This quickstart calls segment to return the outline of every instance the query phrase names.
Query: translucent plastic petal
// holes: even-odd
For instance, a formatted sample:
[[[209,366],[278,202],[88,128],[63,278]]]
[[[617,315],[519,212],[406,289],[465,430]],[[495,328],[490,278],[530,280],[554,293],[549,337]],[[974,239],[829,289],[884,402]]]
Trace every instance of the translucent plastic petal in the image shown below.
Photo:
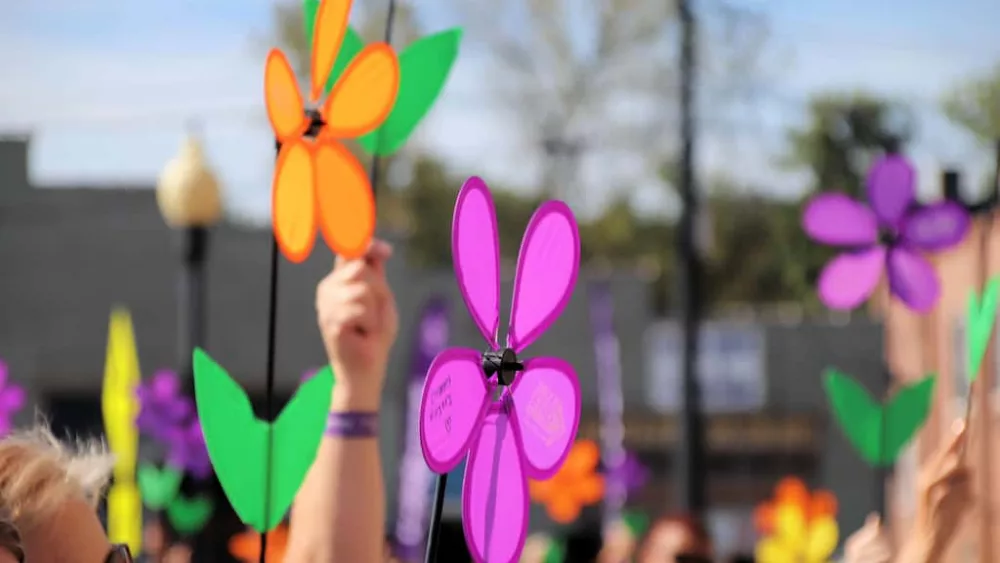
[[[277,139],[283,143],[300,135],[306,130],[309,122],[305,115],[302,97],[299,91],[294,72],[286,57],[280,50],[273,49],[269,52],[265,65],[265,103],[268,117]]]
[[[528,524],[528,499],[527,482],[519,452],[518,428],[500,406],[494,405],[484,420],[481,431],[470,447],[470,457],[466,470],[463,487],[463,524],[466,540],[474,561],[478,563],[512,563],[517,562],[525,543]]]
[[[354,138],[372,131],[384,121],[394,105],[399,88],[399,65],[394,51],[386,44],[379,43],[366,46],[349,65],[330,93],[323,107],[323,115],[326,122],[326,133],[337,138]]]
[[[326,82],[335,62],[346,32],[352,1],[348,0],[322,0],[317,11],[314,27],[313,40],[311,47],[311,101],[318,101],[323,92]]]
[[[277,159],[273,180],[272,207],[272,216],[274,235],[282,252],[289,261],[299,263],[305,260],[311,252],[316,239],[316,215],[314,187],[315,179],[312,148],[305,140],[299,139],[284,144]]]
[[[463,185],[458,195],[452,225],[452,251],[455,274],[464,301],[479,331],[493,349],[497,349],[500,308],[499,290],[500,286],[500,265],[498,229],[495,208],[489,189],[483,180],[477,177],[470,177]]]
[[[580,417],[580,390],[577,376],[569,362],[556,358],[537,358],[526,361],[524,372],[520,373],[511,388],[515,417],[521,434],[525,465],[528,476],[534,479],[547,479],[554,475],[565,460],[575,439]]]
[[[318,207],[319,227],[327,244],[333,252],[346,258],[358,258],[367,251],[374,233],[376,216],[374,199],[366,172],[356,158],[341,144],[325,138],[318,144],[315,155],[316,169],[316,199]]]
[[[443,475],[454,468],[466,453],[474,432],[479,427],[488,407],[488,386],[481,365],[481,352],[472,349],[452,348],[444,351],[435,358],[428,371],[421,399],[419,418],[419,438],[424,458],[430,470]]]
[[[508,346],[519,353],[537,339],[559,316],[571,298],[577,278],[580,258],[580,243],[577,223],[569,207],[561,201],[548,201],[536,210],[526,229],[520,250],[514,284]]]

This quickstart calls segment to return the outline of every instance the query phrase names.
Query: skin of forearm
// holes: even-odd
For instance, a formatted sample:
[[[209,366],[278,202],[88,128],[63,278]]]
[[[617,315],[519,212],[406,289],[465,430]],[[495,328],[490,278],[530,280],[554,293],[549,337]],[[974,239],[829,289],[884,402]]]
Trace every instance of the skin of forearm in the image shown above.
[[[289,549],[286,561],[313,563],[381,563],[384,557],[385,494],[378,438],[345,438],[324,436],[315,461],[297,495],[292,511]],[[378,412],[380,399],[377,394],[354,391],[339,385],[334,388],[330,412]]]

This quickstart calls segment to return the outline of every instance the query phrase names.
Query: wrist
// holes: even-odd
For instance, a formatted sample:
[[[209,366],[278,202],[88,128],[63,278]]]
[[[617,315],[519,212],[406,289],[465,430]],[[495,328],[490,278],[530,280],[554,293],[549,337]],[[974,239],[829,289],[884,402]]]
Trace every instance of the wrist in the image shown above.
[[[355,385],[350,383],[338,381],[333,388],[330,407],[330,412],[369,412],[376,413],[380,410],[381,396],[381,389]]]

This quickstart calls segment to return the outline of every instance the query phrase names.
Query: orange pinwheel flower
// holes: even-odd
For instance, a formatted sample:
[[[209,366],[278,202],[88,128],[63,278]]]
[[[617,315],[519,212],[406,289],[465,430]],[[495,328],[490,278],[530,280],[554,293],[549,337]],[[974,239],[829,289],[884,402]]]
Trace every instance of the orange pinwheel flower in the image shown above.
[[[596,472],[600,458],[599,447],[592,441],[586,439],[575,442],[567,457],[566,461],[553,477],[545,481],[530,480],[529,484],[531,497],[534,501],[544,505],[550,518],[559,523],[570,523],[578,517],[583,506],[599,502],[604,494],[604,477]]]
[[[374,130],[386,119],[398,95],[400,72],[397,58],[391,47],[383,43],[374,43],[364,48],[346,68],[320,108],[322,124],[315,140],[304,137],[313,120],[308,115],[291,66],[281,50],[272,49],[267,58],[265,70],[265,99],[268,116],[280,147],[272,184],[272,215],[274,235],[284,255],[292,262],[302,262],[308,257],[315,242],[317,224],[331,250],[343,256],[355,259],[365,252],[373,234],[375,223],[375,204],[368,178],[360,163],[337,139],[354,138]],[[311,103],[318,102],[336,59],[347,28],[351,0],[325,0],[320,3],[316,17],[311,55]]]
[[[247,530],[230,538],[228,546],[231,556],[245,563],[258,563],[260,554],[260,535],[250,527]],[[280,563],[284,561],[288,540],[288,526],[283,524],[268,533],[267,538],[267,544],[266,563]]]

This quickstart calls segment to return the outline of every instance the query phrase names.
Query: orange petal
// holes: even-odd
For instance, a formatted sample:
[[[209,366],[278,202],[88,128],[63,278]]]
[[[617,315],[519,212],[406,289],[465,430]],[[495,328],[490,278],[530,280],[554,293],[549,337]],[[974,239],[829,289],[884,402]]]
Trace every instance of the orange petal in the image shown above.
[[[561,471],[577,475],[585,475],[591,473],[598,464],[600,459],[600,452],[599,448],[595,442],[590,440],[578,440],[572,447]]]
[[[553,488],[552,479],[543,481],[529,479],[529,496],[533,501],[541,503],[546,501],[552,495],[554,487]]]
[[[754,525],[758,533],[765,535],[769,535],[773,533],[775,520],[775,508],[773,504],[769,503],[762,503],[755,508],[753,516]]]
[[[324,87],[335,62],[347,29],[352,0],[321,0],[317,12],[314,27],[313,43],[311,47],[311,99],[314,103],[318,101],[323,92]]]
[[[375,203],[366,172],[356,158],[341,144],[331,141],[322,141],[318,146],[315,154],[316,164],[315,192],[321,231],[328,245],[334,253],[349,259],[361,257],[367,250],[374,233],[375,221]]]
[[[297,139],[283,145],[278,157],[274,173],[272,203],[272,216],[274,235],[282,252],[290,262],[300,263],[308,257],[314,245],[316,236],[316,200],[314,195],[316,174],[313,164],[313,146],[302,139]]]
[[[603,476],[596,474],[592,474],[579,480],[574,488],[576,496],[582,504],[587,505],[597,503],[603,498],[605,485]]]
[[[265,101],[268,117],[276,136],[279,141],[284,142],[290,139],[301,135],[308,127],[309,121],[305,116],[303,100],[299,91],[294,73],[286,57],[280,50],[272,49],[267,56],[265,70]]]
[[[326,124],[325,133],[336,138],[351,138],[363,135],[373,130],[383,122],[393,107],[398,93],[400,73],[397,57],[392,48],[382,42],[366,46],[348,66],[331,91],[323,107],[323,114]]]
[[[568,494],[561,494],[554,497],[546,506],[547,512],[551,519],[559,523],[566,524],[573,522],[579,516],[581,509],[580,504],[576,502],[572,496]]]
[[[786,505],[792,505],[800,507],[804,513],[808,509],[809,493],[807,487],[798,477],[786,477],[781,480],[776,488],[776,499],[779,504]]]
[[[248,530],[231,537],[228,543],[229,552],[235,558],[248,563],[255,563],[259,557],[259,550],[260,540],[259,535],[251,530]]]
[[[808,511],[808,517],[810,521],[826,516],[835,516],[838,508],[838,502],[835,496],[832,492],[824,490],[814,492],[809,502]]]

